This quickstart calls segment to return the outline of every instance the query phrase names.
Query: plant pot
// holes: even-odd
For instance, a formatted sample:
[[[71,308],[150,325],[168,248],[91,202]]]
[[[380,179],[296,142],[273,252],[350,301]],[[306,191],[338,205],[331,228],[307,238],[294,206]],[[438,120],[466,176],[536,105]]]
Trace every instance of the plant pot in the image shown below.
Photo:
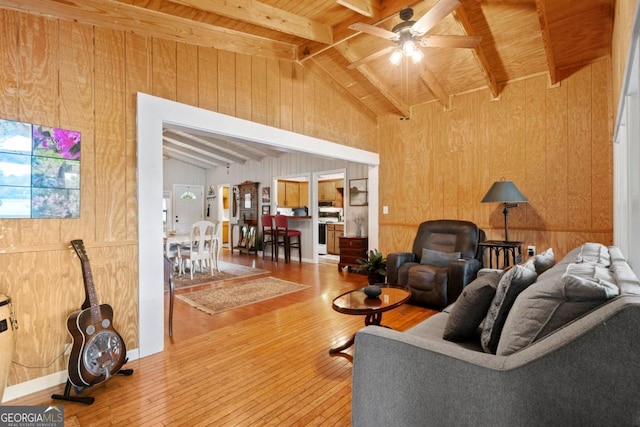
[[[382,284],[386,283],[385,282],[385,276],[382,275],[374,272],[367,272],[367,276],[369,285]]]

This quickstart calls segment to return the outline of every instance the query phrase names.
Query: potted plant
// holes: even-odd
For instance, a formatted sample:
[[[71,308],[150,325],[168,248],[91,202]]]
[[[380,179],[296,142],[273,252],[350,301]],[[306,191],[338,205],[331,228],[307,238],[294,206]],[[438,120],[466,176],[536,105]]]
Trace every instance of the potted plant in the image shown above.
[[[373,285],[377,283],[384,283],[386,274],[386,258],[376,249],[374,249],[369,251],[366,258],[360,258],[356,260],[360,266],[356,268],[358,272],[366,272],[369,284]]]

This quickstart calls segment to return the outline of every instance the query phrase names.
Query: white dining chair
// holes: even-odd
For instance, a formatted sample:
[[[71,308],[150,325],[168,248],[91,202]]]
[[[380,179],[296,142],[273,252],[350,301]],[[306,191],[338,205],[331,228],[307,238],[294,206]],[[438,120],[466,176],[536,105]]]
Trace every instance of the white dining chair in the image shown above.
[[[214,271],[213,265],[214,243],[212,239],[216,231],[216,225],[209,221],[199,221],[191,225],[190,238],[190,242],[188,246],[184,246],[179,249],[179,256],[181,260],[180,265],[180,273],[185,274],[185,264],[189,262],[190,275],[192,281],[196,262],[201,273],[204,267],[208,261],[208,267],[212,276]]]

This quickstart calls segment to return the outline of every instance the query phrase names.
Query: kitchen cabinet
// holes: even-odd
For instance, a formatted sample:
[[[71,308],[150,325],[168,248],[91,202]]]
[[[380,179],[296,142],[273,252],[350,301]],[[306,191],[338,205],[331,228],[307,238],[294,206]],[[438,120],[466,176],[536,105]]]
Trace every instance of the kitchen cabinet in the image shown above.
[[[343,236],[344,232],[344,224],[335,224],[327,223],[327,254],[340,254],[340,244],[339,239]]]
[[[351,267],[356,268],[361,265],[357,262],[358,259],[367,257],[368,239],[367,237],[340,237],[339,242],[340,258],[338,266],[338,270],[340,271],[345,267]]]
[[[334,206],[342,206],[342,201],[343,199],[342,192],[344,185],[344,179],[337,179],[339,180],[318,181],[318,197],[319,201],[328,202],[334,202]]]
[[[229,242],[229,221],[222,221],[222,243],[225,244]]]
[[[298,208],[296,207],[308,206],[308,182],[303,182],[282,180],[278,180],[278,185],[277,190],[278,194],[277,199],[277,205],[281,207]]]

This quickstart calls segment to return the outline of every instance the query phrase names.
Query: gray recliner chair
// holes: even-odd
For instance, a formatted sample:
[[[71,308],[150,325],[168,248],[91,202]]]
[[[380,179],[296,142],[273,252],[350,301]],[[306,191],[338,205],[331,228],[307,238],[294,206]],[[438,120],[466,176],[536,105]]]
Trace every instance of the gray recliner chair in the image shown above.
[[[411,252],[399,252],[387,254],[387,283],[406,287],[412,293],[410,302],[439,307],[444,307],[456,300],[466,285],[475,279],[479,270],[482,266],[481,256],[478,252],[478,243],[485,240],[485,232],[472,222],[456,220],[432,220],[420,224]]]

